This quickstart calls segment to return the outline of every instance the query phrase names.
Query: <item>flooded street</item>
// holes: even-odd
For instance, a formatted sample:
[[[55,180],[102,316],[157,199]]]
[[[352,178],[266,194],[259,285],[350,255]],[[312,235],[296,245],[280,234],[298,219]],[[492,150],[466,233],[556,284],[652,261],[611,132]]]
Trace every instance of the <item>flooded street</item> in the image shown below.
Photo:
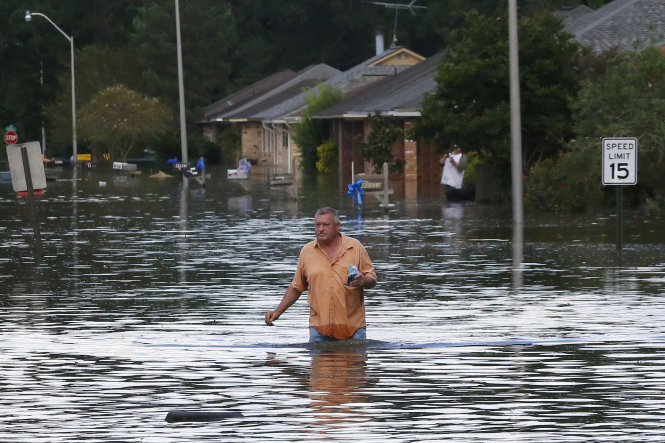
[[[38,202],[33,225],[26,201],[17,199],[9,183],[0,185],[0,441],[121,441],[152,442],[277,440],[282,441],[583,441],[663,441],[665,437],[665,299],[665,241],[662,212],[625,209],[624,250],[615,250],[615,216],[611,209],[584,215],[527,214],[523,245],[514,243],[510,209],[432,199],[417,202],[394,199],[395,207],[386,213],[370,195],[361,213],[338,187],[322,182],[270,190],[257,167],[251,182],[228,181],[215,170],[205,189],[193,181],[185,189],[178,178],[152,179],[149,170],[134,178],[99,170],[80,170],[74,182],[66,170]],[[311,347],[308,343],[308,307],[304,296],[270,328],[263,323],[264,312],[276,308],[294,273],[300,248],[313,237],[313,214],[320,205],[339,208],[344,233],[362,240],[376,268],[380,284],[366,292],[367,342]],[[243,415],[212,422],[166,423],[165,416],[173,409],[239,413]]]

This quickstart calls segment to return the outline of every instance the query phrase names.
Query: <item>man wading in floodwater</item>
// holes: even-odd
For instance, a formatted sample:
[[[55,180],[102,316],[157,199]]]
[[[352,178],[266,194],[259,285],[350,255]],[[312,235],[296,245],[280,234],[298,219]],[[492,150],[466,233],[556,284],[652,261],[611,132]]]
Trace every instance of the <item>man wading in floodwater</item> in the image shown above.
[[[366,327],[364,301],[364,289],[372,289],[377,284],[377,276],[368,254],[360,242],[339,232],[340,222],[335,209],[328,207],[318,209],[315,215],[315,229],[316,239],[305,245],[301,250],[295,275],[282,300],[276,310],[265,313],[265,323],[270,326],[296,301],[305,290],[309,289],[308,302],[310,309],[310,342],[328,341],[344,339],[366,339]],[[347,281],[350,271],[350,265],[358,268],[358,273],[347,286]]]

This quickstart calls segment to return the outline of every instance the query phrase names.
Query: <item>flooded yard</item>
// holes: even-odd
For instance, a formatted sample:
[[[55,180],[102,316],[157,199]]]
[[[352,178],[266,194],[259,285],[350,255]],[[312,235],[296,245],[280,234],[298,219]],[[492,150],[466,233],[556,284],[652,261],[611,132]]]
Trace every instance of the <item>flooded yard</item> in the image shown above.
[[[258,169],[252,182],[229,181],[214,171],[205,188],[192,182],[186,188],[178,178],[150,179],[148,171],[134,178],[100,170],[81,170],[74,181],[67,170],[37,202],[33,224],[26,200],[17,199],[9,184],[0,186],[0,441],[122,441],[153,442],[277,440],[390,441],[662,441],[665,437],[665,300],[665,242],[662,213],[625,209],[624,250],[614,248],[615,216],[612,208],[589,215],[527,214],[522,243],[515,243],[510,209],[433,198],[417,201],[394,199],[395,206],[386,212],[370,197],[360,212],[337,186],[310,182],[297,189],[270,189]],[[300,248],[313,237],[313,213],[320,206],[335,206],[342,215],[342,232],[362,240],[376,267],[380,283],[366,294],[368,341],[313,347],[307,343],[308,307],[304,296],[272,327],[264,326],[263,314],[277,305],[294,273]],[[167,412],[177,409],[241,413],[215,422],[166,423]]]

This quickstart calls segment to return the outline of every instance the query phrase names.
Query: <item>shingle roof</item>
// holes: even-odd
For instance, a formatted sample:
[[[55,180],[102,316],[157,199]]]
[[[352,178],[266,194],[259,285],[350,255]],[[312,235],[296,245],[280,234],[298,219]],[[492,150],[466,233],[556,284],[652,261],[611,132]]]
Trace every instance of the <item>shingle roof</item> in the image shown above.
[[[439,53],[423,62],[413,66],[395,75],[375,83],[340,103],[314,114],[315,118],[365,117],[378,111],[386,115],[419,116],[421,103],[425,94],[434,91],[437,85],[435,78],[439,61],[443,58],[443,54]]]
[[[385,77],[394,75],[410,67],[406,65],[380,65],[372,66],[373,63],[384,58],[388,55],[398,51],[403,48],[396,47],[387,49],[387,50],[325,81],[324,84],[334,87],[339,90],[344,94],[349,94],[358,89],[375,82]],[[278,104],[271,108],[267,108],[260,112],[255,114],[252,118],[267,121],[296,120],[306,105],[304,93],[300,93],[290,99]],[[314,89],[313,93],[317,93]]]
[[[204,112],[204,119],[209,120],[222,113],[229,110],[233,107],[238,107],[259,96],[294,76],[295,72],[289,69],[286,69],[266,77],[207,106]]]
[[[584,45],[592,47],[595,52],[602,52],[616,47],[620,51],[642,50],[651,45],[662,46],[665,42],[665,0],[616,0],[600,8],[595,11],[566,19],[564,23],[567,30],[575,35],[576,40]]]
[[[340,71],[325,64],[321,63],[307,67],[287,78],[276,86],[265,91],[261,94],[236,106],[231,107],[214,116],[218,120],[246,119],[250,117],[255,113],[267,107],[272,107],[275,103],[280,102],[300,92],[303,88],[325,80],[335,75],[340,73]]]
[[[573,7],[563,7],[554,13],[555,15],[563,17],[566,20],[575,20],[581,17],[586,14],[594,12],[594,10],[585,5],[581,5]]]

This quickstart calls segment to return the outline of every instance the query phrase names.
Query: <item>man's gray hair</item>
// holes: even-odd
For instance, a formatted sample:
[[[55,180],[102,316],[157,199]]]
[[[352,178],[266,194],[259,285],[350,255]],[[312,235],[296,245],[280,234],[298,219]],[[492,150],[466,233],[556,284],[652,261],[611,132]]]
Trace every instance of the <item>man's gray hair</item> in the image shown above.
[[[339,224],[341,223],[337,212],[334,208],[330,207],[322,207],[317,210],[315,214],[315,217],[320,216],[318,215],[330,214],[334,217],[335,223]]]

